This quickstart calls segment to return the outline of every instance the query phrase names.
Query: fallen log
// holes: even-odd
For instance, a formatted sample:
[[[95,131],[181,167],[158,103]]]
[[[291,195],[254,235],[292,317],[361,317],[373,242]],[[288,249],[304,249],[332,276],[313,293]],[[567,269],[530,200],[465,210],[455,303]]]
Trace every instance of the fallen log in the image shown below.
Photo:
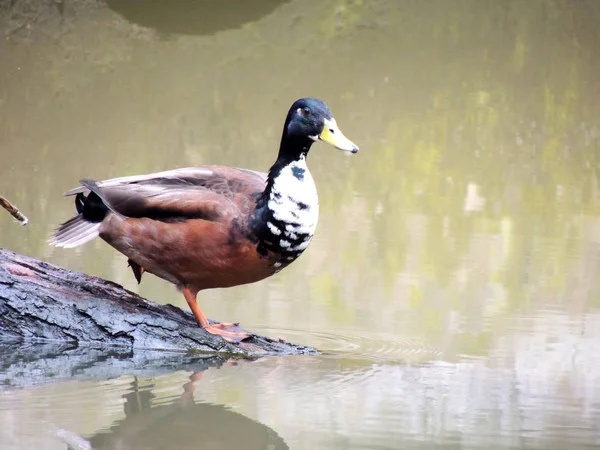
[[[238,344],[228,343],[219,336],[211,335],[199,327],[191,314],[172,305],[158,305],[147,300],[113,282],[67,270],[51,264],[5,250],[0,248],[0,340],[20,339],[115,346],[128,348],[208,353],[228,357],[256,357],[266,355],[276,355],[318,353],[315,349],[253,334],[249,338]]]

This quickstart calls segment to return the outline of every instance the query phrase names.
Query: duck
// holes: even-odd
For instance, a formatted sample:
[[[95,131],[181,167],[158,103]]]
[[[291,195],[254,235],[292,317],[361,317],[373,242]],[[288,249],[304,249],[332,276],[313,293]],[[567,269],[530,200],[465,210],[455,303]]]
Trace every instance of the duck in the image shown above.
[[[316,230],[319,214],[319,201],[314,180],[307,166],[307,156],[314,142],[321,141],[343,151],[355,154],[360,148],[343,135],[326,102],[316,98],[301,98],[292,104],[285,119],[277,158],[267,173],[241,168],[215,165],[181,168],[143,175],[127,176],[100,181],[82,179],[79,186],[64,193],[65,196],[74,196],[76,215],[58,226],[48,242],[55,247],[76,248],[98,237],[128,258],[128,263],[138,283],[146,271],[175,285],[182,293],[199,326],[209,333],[220,336],[228,342],[238,343],[252,335],[238,328],[239,323],[218,323],[209,321],[197,302],[198,292],[209,289],[232,287],[257,282],[278,273],[297,259],[308,247]]]

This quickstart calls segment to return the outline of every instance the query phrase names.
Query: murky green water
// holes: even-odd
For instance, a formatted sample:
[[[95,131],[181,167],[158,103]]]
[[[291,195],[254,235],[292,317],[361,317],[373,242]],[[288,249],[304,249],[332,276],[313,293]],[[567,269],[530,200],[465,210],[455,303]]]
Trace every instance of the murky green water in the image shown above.
[[[145,10],[109,0],[110,8],[91,0],[52,2],[17,0],[11,9],[3,2],[0,41],[0,193],[15,202],[32,221],[25,230],[0,210],[0,246],[115,281],[155,301],[186,307],[183,297],[165,282],[148,276],[138,288],[123,258],[101,241],[71,251],[51,248],[44,242],[54,226],[73,214],[73,202],[60,196],[83,176],[100,179],[199,164],[226,164],[266,171],[275,157],[285,112],[294,99],[307,95],[325,98],[347,136],[362,147],[352,158],[317,144],[308,159],[321,199],[321,221],[310,249],[285,272],[255,285],[205,292],[198,298],[210,318],[239,321],[248,329],[321,348],[327,355],[277,358],[192,370],[175,367],[163,374],[134,377],[126,370],[117,378],[55,383],[39,374],[40,387],[0,390],[0,448],[64,449],[52,426],[90,440],[95,448],[290,448],[294,449],[503,448],[597,448],[600,444],[600,202],[598,191],[600,138],[600,3],[594,0],[466,1],[263,0],[226,9],[217,2],[165,12],[157,0]]]

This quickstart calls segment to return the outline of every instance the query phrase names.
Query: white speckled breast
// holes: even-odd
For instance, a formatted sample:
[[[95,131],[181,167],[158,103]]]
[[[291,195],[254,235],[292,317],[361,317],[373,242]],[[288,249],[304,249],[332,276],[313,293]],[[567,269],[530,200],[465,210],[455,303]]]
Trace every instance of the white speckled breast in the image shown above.
[[[305,157],[301,156],[298,160],[293,161],[282,168],[274,179],[266,203],[266,213],[263,217],[266,226],[263,230],[263,241],[268,249],[280,255],[282,263],[277,266],[285,265],[297,258],[308,246],[311,241],[317,225],[319,213],[319,202],[315,183],[307,167]]]

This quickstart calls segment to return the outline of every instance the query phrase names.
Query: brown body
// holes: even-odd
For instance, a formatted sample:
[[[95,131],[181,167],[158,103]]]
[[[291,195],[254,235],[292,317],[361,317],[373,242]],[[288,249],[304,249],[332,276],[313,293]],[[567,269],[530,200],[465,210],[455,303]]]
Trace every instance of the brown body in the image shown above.
[[[263,173],[221,166],[178,169],[144,176],[126,177],[98,182],[82,181],[83,185],[65,193],[78,196],[80,214],[61,226],[55,236],[53,243],[58,246],[73,247],[98,236],[127,257],[139,283],[144,272],[149,272],[174,284],[184,291],[185,297],[198,320],[206,329],[208,321],[195,302],[196,293],[204,289],[227,287],[259,281],[279,271],[284,264],[274,253],[259,254],[251,225],[256,213],[257,200],[265,189],[267,176]],[[96,209],[104,208],[101,220],[93,222],[94,211],[88,204],[89,197],[83,197],[83,193],[89,190],[96,196]]]
[[[255,282],[274,274],[276,270],[273,265],[277,260],[276,256],[261,257],[257,251],[257,244],[249,240],[247,236],[248,228],[247,219],[227,214],[215,221],[192,219],[178,223],[167,223],[145,218],[130,218],[123,220],[113,213],[100,226],[100,237],[146,271],[182,287],[188,286],[194,294],[203,289],[228,287]]]
[[[117,211],[126,216],[130,214],[126,205],[134,205],[135,215],[144,214],[144,211],[173,210],[173,217],[163,221],[148,217],[128,217],[124,220],[118,215],[110,212],[100,225],[99,236],[143,269],[182,288],[187,287],[195,295],[202,289],[227,287],[255,282],[270,276],[277,270],[274,265],[278,258],[274,255],[259,256],[256,242],[252,240],[249,222],[256,205],[255,199],[264,191],[266,180],[266,174],[227,167],[208,166],[200,168],[193,176],[198,184],[194,188],[156,184],[152,184],[150,189],[143,187],[136,189],[132,183],[122,182],[114,186],[108,186],[102,190],[107,199],[121,198],[121,206],[113,205]],[[203,218],[178,218],[177,213],[199,216]]]

